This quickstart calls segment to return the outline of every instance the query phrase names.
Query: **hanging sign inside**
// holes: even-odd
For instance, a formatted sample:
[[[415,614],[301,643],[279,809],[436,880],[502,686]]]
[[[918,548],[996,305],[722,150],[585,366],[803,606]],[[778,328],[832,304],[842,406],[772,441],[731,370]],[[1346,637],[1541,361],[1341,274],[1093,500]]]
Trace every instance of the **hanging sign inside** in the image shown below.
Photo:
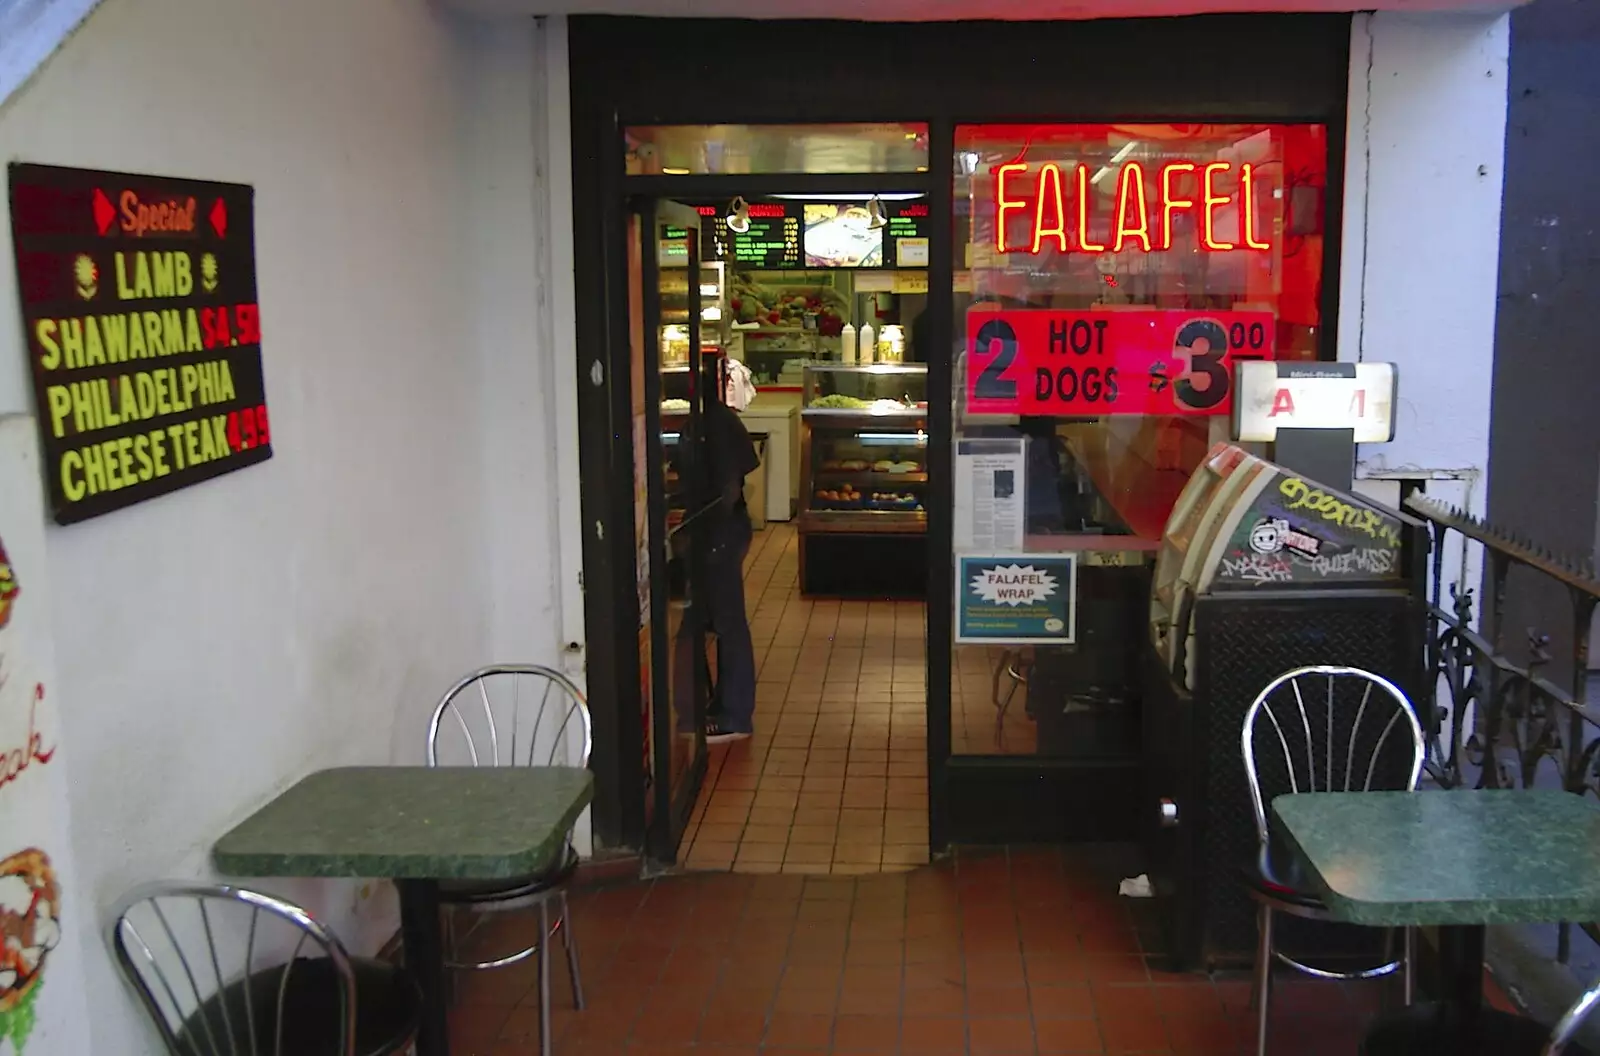
[[[250,186],[22,164],[10,165],[10,201],[25,340],[31,364],[48,491],[57,523],[78,522],[263,461],[273,454],[263,377],[253,238],[253,190]]]
[[[1272,313],[1256,311],[1214,312],[1187,310],[1078,311],[1047,309],[977,309],[967,312],[966,413],[980,415],[1224,415],[1230,413],[1234,362],[1273,359],[1275,322]]]

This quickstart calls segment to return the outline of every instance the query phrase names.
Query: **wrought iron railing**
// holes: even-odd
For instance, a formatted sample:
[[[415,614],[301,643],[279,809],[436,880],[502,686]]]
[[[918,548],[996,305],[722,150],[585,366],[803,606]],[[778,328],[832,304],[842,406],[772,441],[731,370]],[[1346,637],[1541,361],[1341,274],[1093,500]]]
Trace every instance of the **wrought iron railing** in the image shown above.
[[[1432,540],[1432,567],[1427,660],[1432,692],[1424,695],[1421,717],[1428,746],[1427,776],[1442,788],[1507,788],[1558,787],[1575,794],[1600,796],[1600,716],[1586,701],[1590,631],[1600,591],[1593,560],[1569,561],[1518,535],[1502,531],[1417,492],[1407,497],[1406,506],[1429,523]],[[1505,610],[1508,576],[1519,565],[1563,586],[1570,601],[1572,643],[1567,687],[1544,674],[1552,665],[1551,636],[1528,629],[1516,644],[1526,656],[1521,662],[1512,656]],[[1475,609],[1475,590],[1465,582],[1450,585],[1446,602],[1445,554],[1481,549],[1488,610]],[[1571,950],[1571,925],[1563,923],[1557,935],[1557,960],[1567,964]],[[1590,922],[1577,923],[1598,944],[1600,928]],[[1457,546],[1450,533],[1463,537]]]

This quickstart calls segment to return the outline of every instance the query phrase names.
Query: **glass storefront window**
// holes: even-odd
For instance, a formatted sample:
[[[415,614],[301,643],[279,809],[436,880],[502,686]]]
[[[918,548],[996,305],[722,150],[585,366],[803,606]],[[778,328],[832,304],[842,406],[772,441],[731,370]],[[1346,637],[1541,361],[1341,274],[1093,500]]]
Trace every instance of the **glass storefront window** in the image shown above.
[[[955,754],[1032,754],[1105,759],[1138,754],[1139,656],[1147,632],[1150,574],[1166,520],[1189,475],[1227,428],[1233,363],[1242,359],[1317,358],[1321,314],[1327,162],[1327,129],[1318,125],[1007,124],[957,126],[954,159],[955,317],[960,349],[954,375],[956,638],[952,678],[952,743]]]
[[[789,174],[899,173],[926,172],[929,164],[928,125],[914,123],[884,123],[761,125],[637,126],[626,128],[626,175]]]

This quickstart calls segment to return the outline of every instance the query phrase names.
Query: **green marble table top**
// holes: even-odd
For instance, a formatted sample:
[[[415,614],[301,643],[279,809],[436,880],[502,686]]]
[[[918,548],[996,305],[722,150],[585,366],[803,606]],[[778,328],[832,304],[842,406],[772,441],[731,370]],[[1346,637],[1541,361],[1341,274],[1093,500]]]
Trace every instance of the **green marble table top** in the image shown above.
[[[501,880],[533,875],[552,865],[567,843],[568,833],[594,793],[592,773],[578,768],[483,767],[438,768],[397,766],[324,770],[308,775],[220,839],[212,850],[217,870],[230,876],[323,877],[460,880]]]
[[[1289,848],[1300,854],[1334,917],[1361,925],[1476,925],[1600,920],[1600,808],[1571,793],[1543,790],[1460,790],[1452,791],[1283,794],[1272,801],[1272,811]]]

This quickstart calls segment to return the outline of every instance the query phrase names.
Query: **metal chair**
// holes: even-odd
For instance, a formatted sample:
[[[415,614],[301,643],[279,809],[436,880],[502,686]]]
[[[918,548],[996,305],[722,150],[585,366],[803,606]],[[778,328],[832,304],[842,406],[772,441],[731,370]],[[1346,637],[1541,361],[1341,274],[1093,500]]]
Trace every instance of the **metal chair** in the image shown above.
[[[1398,1014],[1384,1017],[1363,1040],[1360,1056],[1571,1056],[1591,1056],[1591,1050],[1573,1042],[1573,1038],[1600,999],[1600,981],[1596,982],[1568,1009],[1554,1027],[1547,1029],[1534,1020],[1485,1007],[1471,1012],[1445,1003],[1414,1004]]]
[[[534,665],[497,665],[478,670],[460,680],[445,694],[432,715],[427,736],[427,765],[446,765],[441,756],[474,766],[587,766],[592,748],[592,726],[584,697],[573,683],[557,671]],[[483,883],[451,881],[440,884],[440,898],[446,913],[447,966],[456,969],[481,970],[508,966],[538,955],[543,1053],[550,1053],[550,986],[549,941],[559,932],[564,946],[577,1010],[585,1007],[577,944],[572,932],[567,890],[579,862],[569,834],[562,856],[539,875]],[[480,961],[457,961],[460,945],[493,913],[537,908],[540,939],[515,953]],[[470,911],[475,919],[465,935],[457,936],[454,918],[458,910]],[[552,925],[549,903],[557,902],[559,911]]]
[[[1257,1055],[1266,1056],[1273,959],[1307,975],[1336,980],[1371,979],[1403,971],[1405,1004],[1412,1003],[1412,931],[1404,928],[1402,956],[1370,969],[1342,973],[1312,966],[1286,955],[1274,946],[1273,927],[1275,913],[1322,921],[1333,920],[1321,898],[1313,892],[1297,858],[1280,847],[1269,826],[1263,780],[1276,792],[1416,790],[1424,757],[1423,734],[1410,702],[1389,680],[1356,668],[1312,665],[1285,672],[1266,686],[1249,706],[1242,725],[1241,746],[1258,838],[1258,853],[1244,868],[1245,887],[1258,905],[1258,939],[1252,999],[1257,1013]],[[1385,949],[1392,949],[1392,932]]]
[[[222,885],[166,884],[140,888],[119,903],[108,936],[117,961],[173,1056],[380,1056],[408,1049],[416,1032],[421,994],[405,971],[383,962],[350,957],[335,935],[300,907],[264,894]]]

